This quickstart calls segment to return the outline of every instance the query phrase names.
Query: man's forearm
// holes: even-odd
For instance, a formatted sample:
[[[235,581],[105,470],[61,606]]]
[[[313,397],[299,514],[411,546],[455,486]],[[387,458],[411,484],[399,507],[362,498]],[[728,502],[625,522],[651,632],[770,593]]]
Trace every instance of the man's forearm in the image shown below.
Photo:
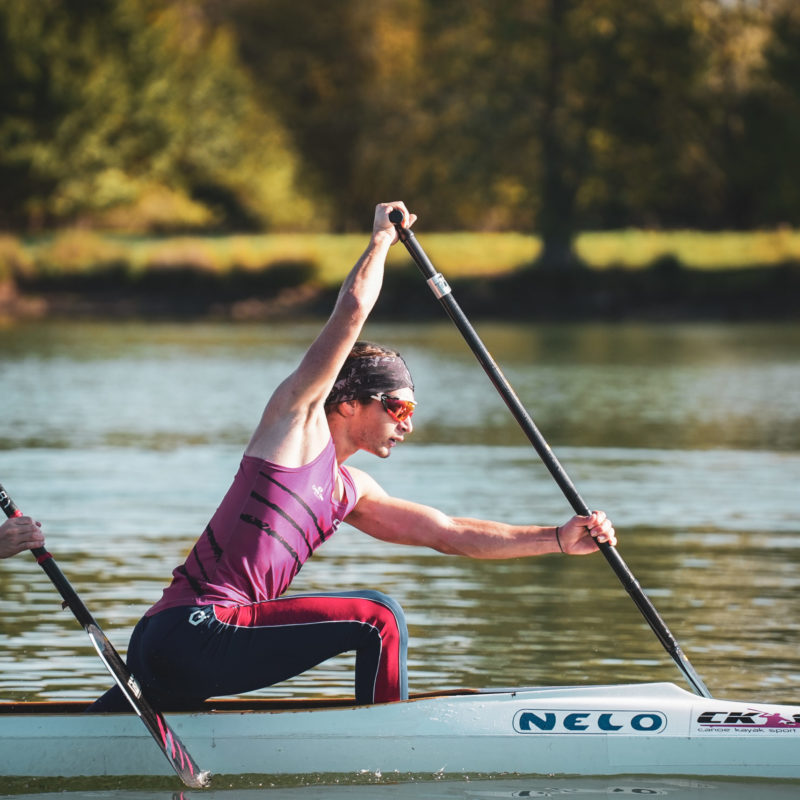
[[[501,559],[527,557],[560,552],[557,540],[555,526],[519,526],[496,522],[466,518],[454,518],[455,527],[441,540],[439,549],[445,552],[481,559]]]

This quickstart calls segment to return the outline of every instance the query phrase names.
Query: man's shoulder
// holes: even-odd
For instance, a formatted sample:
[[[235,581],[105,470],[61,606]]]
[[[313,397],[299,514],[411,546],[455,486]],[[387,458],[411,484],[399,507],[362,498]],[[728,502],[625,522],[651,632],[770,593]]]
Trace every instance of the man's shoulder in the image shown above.
[[[374,500],[386,496],[386,492],[371,475],[361,469],[353,467],[346,468],[354,483],[357,491],[359,500],[356,506],[356,511],[363,500]]]

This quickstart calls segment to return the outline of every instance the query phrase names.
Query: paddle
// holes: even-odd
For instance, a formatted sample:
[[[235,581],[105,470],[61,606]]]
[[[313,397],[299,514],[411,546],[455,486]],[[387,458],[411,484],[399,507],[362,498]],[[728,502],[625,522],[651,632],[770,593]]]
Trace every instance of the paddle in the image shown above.
[[[389,215],[390,221],[394,223],[400,239],[427,280],[429,286],[461,333],[512,413],[576,513],[587,517],[591,512],[515,393],[454,298],[445,277],[436,270],[411,230],[402,227],[403,213],[394,208]],[[599,541],[598,546],[619,579],[662,644],[673,659],[695,692],[702,697],[711,697],[710,692],[697,674],[666,625],[615,547]]]
[[[64,607],[69,607],[78,621],[83,626],[98,654],[133,709],[143,722],[175,771],[187,787],[202,788],[209,785],[210,773],[200,769],[186,750],[176,733],[171,729],[162,715],[149,704],[136,680],[58,566],[50,553],[43,546],[30,550],[63,598]],[[0,505],[8,518],[23,516],[0,483]]]

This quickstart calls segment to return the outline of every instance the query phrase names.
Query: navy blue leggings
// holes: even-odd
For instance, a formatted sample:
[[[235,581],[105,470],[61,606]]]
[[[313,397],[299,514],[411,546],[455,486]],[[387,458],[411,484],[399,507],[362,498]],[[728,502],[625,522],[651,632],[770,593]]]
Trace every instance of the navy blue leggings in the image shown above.
[[[209,697],[241,694],[281,682],[341,653],[356,651],[355,698],[358,704],[399,700],[408,697],[406,657],[408,633],[402,608],[388,596],[371,590],[328,594],[298,595],[232,608],[210,605],[172,608],[140,620],[133,631],[126,661],[151,702],[159,709],[193,708]],[[94,702],[89,711],[120,711],[130,709],[120,690],[115,686]]]

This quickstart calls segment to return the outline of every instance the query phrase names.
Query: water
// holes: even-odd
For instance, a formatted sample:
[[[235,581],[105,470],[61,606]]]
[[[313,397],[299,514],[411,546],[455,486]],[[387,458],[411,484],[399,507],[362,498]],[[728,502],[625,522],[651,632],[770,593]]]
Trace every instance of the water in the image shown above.
[[[714,696],[774,702],[800,703],[800,607],[797,600],[800,569],[800,327],[789,325],[475,325],[587,503],[608,511],[620,534],[619,550]],[[268,325],[101,323],[27,323],[0,329],[0,480],[22,510],[44,522],[50,550],[117,649],[124,653],[130,630],[165,585],[219,502],[271,389],[293,368],[319,324]],[[409,618],[411,690],[663,680],[686,684],[600,555],[478,562],[379,542],[345,526],[302,570],[291,590],[378,588],[400,600]],[[369,470],[390,493],[436,506],[450,514],[556,524],[571,515],[568,505],[454,327],[447,321],[433,325],[374,325],[365,334],[398,347],[410,362],[419,401],[414,435],[386,461],[358,455],[352,463]],[[24,555],[0,563],[0,700],[93,699],[110,681],[87,638],[34,561]],[[349,695],[352,690],[352,658],[343,656],[262,695]]]

